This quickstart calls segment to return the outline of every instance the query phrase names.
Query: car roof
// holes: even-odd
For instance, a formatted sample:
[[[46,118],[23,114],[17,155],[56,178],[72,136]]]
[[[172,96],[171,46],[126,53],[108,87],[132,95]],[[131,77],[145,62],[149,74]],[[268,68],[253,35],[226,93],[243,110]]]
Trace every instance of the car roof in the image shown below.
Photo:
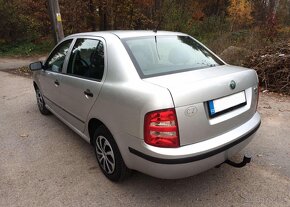
[[[115,35],[121,39],[125,38],[140,37],[148,36],[165,35],[182,35],[182,36],[186,35],[186,34],[178,32],[163,31],[159,31],[155,32],[150,30],[113,30],[111,31],[101,31],[93,32],[79,33],[68,36],[68,37],[83,36],[102,36],[104,37],[110,35]]]

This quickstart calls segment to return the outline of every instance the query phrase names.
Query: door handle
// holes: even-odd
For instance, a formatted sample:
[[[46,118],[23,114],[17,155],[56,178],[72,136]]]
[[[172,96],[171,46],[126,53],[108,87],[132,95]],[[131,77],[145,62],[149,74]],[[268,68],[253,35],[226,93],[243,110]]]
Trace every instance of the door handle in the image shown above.
[[[58,80],[55,80],[54,82],[55,86],[59,86],[60,84]]]
[[[89,97],[93,97],[93,94],[88,88],[85,92],[84,90],[84,94]]]

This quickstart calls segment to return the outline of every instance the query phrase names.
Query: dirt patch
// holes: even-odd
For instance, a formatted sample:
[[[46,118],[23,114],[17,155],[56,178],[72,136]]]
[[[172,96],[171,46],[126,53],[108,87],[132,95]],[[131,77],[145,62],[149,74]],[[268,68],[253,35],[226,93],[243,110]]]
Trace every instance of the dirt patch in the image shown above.
[[[40,61],[44,61],[46,58],[46,56],[45,56],[37,55],[39,56],[23,57],[0,57],[0,70],[12,69],[24,67],[28,67],[29,64],[33,62]]]
[[[3,70],[1,71],[6,72],[11,74],[18,75],[24,77],[31,78],[33,73],[32,72],[28,67],[21,67],[19,68],[13,69],[9,69]]]

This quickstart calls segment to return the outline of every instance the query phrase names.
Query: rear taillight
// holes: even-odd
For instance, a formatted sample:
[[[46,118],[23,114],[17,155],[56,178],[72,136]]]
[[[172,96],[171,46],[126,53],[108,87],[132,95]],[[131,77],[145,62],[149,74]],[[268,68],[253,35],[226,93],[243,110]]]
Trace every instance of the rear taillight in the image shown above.
[[[159,147],[163,147],[172,148],[179,147],[179,140],[178,127],[176,113],[174,109],[164,109],[166,110],[162,110],[150,112],[145,115],[144,126],[144,140],[147,144]]]

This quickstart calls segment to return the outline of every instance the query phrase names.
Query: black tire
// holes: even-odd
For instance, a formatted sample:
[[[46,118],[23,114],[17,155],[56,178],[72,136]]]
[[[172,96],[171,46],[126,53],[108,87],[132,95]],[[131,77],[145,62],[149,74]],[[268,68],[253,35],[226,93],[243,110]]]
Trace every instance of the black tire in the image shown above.
[[[51,114],[51,112],[46,108],[45,104],[41,91],[40,92],[39,88],[35,88],[36,97],[37,101],[37,103],[39,110],[42,113],[40,114],[47,115]]]
[[[112,135],[106,127],[102,125],[98,128],[95,131],[93,139],[93,144],[96,156],[97,161],[100,167],[100,168],[105,176],[112,181],[116,182],[124,180],[130,173],[130,169],[127,168],[123,160],[117,145]]]

